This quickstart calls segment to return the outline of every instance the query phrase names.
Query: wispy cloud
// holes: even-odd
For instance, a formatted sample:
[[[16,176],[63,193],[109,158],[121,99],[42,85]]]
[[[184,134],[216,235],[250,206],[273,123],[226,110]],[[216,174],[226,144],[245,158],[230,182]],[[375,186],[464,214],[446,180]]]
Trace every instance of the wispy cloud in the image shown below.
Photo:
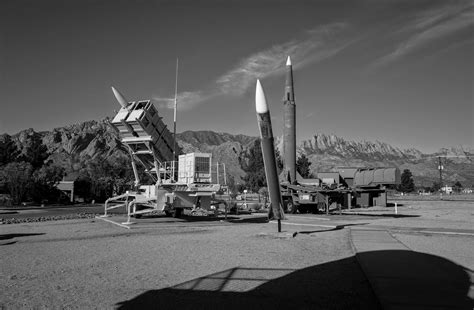
[[[466,28],[474,24],[474,4],[471,1],[450,7],[444,6],[417,13],[409,21],[404,21],[404,25],[395,32],[401,36],[401,40],[396,43],[393,50],[376,60],[370,67],[375,68],[387,65],[405,56],[421,49],[435,40],[446,37],[458,31]]]
[[[283,72],[286,59],[288,55],[297,60],[297,66],[302,66],[329,58],[336,54],[350,43],[352,39],[345,38],[341,35],[348,28],[346,24],[340,23],[335,23],[326,25],[307,31],[301,40],[292,40],[273,46],[266,50],[256,53],[245,58],[234,68],[227,72],[217,79],[216,84],[221,92],[227,94],[242,94],[254,83],[257,78],[262,78],[278,74]]]
[[[212,92],[206,91],[186,91],[178,94],[177,98],[178,108],[180,110],[188,110],[192,109],[201,103],[217,95],[217,94]],[[156,96],[152,98],[156,104],[161,108],[172,109],[174,108],[174,98],[166,97],[160,97]]]
[[[327,59],[335,55],[355,40],[347,35],[348,25],[343,23],[333,23],[308,30],[303,33],[300,39],[295,39],[279,44],[273,46],[265,50],[253,54],[243,59],[232,69],[226,72],[217,78],[214,85],[210,85],[207,90],[188,91],[178,94],[178,109],[186,110],[191,109],[211,98],[221,95],[240,95],[244,93],[254,84],[257,79],[284,73],[286,58],[289,54],[292,59],[294,68],[298,68]],[[165,98],[157,96],[153,99],[162,108],[174,108],[174,98]]]

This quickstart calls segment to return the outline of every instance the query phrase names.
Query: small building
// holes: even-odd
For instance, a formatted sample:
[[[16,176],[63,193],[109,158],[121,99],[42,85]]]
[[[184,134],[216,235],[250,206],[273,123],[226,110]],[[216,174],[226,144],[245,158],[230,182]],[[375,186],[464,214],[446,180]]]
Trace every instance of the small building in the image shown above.
[[[445,186],[441,188],[441,191],[447,194],[452,194],[453,190],[452,186]]]
[[[75,182],[78,176],[77,173],[71,172],[73,173],[69,173],[63,177],[63,180],[58,183],[56,187],[65,194],[69,197],[71,203],[75,202],[74,195],[74,190]]]

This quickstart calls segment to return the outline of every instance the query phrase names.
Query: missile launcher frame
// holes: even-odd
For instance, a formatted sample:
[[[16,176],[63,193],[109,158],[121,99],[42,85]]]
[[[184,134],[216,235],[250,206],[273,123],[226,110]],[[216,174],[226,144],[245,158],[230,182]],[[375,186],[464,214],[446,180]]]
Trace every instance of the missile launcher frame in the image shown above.
[[[121,141],[128,149],[135,178],[134,189],[123,194],[107,199],[105,203],[104,217],[108,216],[107,212],[119,208],[125,208],[129,217],[141,217],[142,215],[159,212],[178,217],[182,214],[184,209],[188,209],[192,212],[198,212],[208,214],[214,213],[217,205],[227,203],[222,200],[216,199],[215,195],[225,189],[225,185],[219,184],[219,176],[217,167],[217,183],[212,183],[212,159],[211,154],[198,154],[201,168],[203,158],[209,160],[205,166],[208,171],[201,171],[192,165],[178,165],[177,156],[182,153],[179,147],[174,151],[175,143],[173,136],[164,123],[150,100],[146,100],[130,102],[126,101],[120,93],[113,88],[114,93],[121,107],[109,124],[117,133]],[[155,184],[145,185],[141,183],[136,164],[142,165]],[[178,156],[189,158],[196,154],[192,153]],[[178,178],[179,175],[186,175],[186,178]],[[203,175],[209,176],[203,179]]]

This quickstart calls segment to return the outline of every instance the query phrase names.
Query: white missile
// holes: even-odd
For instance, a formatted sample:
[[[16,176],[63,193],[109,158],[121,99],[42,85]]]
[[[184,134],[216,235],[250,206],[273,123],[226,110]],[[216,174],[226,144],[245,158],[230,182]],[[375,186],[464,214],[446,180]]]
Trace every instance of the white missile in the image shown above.
[[[114,95],[121,106],[126,109],[128,106],[129,105],[128,102],[122,94],[112,86],[113,87],[111,87],[114,94]]]
[[[255,99],[256,103],[256,112],[260,114],[260,113],[264,113],[268,112],[268,106],[266,102],[266,98],[261,84],[259,80],[257,80],[256,89],[256,95]]]
[[[290,56],[288,56],[287,59],[286,66],[291,66],[292,65]]]
[[[269,109],[262,86],[258,79],[256,85],[255,104],[258,124],[260,132],[261,144],[265,173],[267,182],[267,186],[269,191],[271,204],[271,210],[269,215],[270,219],[278,219],[278,232],[281,232],[281,224],[280,220],[284,218],[282,211],[282,201],[278,178],[278,176],[274,146],[274,139],[272,129],[271,118]]]

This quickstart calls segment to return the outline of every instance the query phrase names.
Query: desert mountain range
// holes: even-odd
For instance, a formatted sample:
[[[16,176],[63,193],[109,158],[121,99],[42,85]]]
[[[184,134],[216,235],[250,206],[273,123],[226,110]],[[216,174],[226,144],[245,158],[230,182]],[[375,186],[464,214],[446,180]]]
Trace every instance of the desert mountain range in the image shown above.
[[[379,141],[350,141],[338,136],[319,133],[315,133],[312,139],[304,141],[298,146],[297,153],[306,155],[311,163],[311,172],[321,172],[334,171],[339,167],[397,167],[401,170],[410,169],[413,174],[416,186],[431,186],[433,182],[439,181],[438,156],[449,156],[442,159],[444,167],[443,178],[449,186],[458,180],[464,186],[474,186],[474,149],[461,146],[441,149],[433,154],[425,154],[413,148],[409,149],[400,149]],[[56,128],[51,131],[36,132],[32,129],[27,129],[11,136],[20,150],[31,141],[34,136],[39,137],[47,149],[51,160],[64,163],[67,171],[67,163],[74,163],[69,159],[74,158],[102,156],[128,156],[125,148],[120,141],[116,133],[109,127],[105,121],[88,121],[82,123]],[[239,159],[254,143],[257,137],[248,136],[239,134],[219,133],[211,131],[185,131],[177,135],[177,142],[184,152],[207,152],[213,154],[213,160],[221,163],[225,163],[228,174],[233,175],[237,183],[244,174],[239,163]],[[282,154],[282,137],[276,137],[276,145]]]

